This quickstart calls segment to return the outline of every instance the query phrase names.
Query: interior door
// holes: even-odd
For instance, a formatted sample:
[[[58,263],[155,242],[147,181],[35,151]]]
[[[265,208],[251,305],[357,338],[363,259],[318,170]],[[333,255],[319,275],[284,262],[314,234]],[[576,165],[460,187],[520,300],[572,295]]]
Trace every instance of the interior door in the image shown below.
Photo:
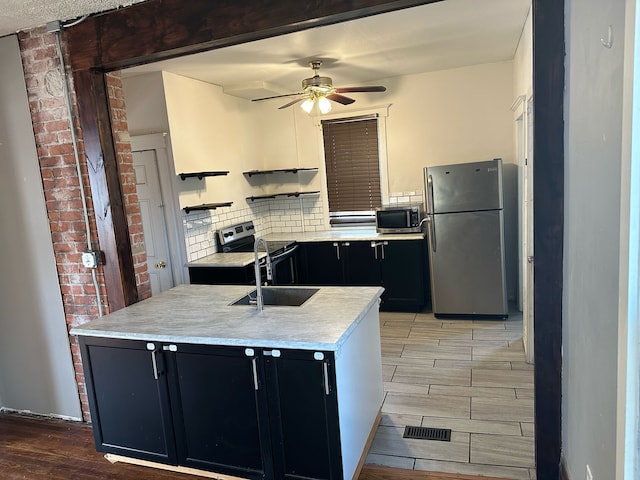
[[[533,363],[534,359],[534,244],[533,237],[534,233],[533,210],[534,205],[533,192],[533,164],[534,160],[533,143],[533,97],[527,100],[526,115],[526,157],[523,184],[523,230],[524,244],[523,273],[523,339],[527,363]]]
[[[167,236],[167,232],[164,213],[164,207],[161,190],[156,155],[154,150],[145,150],[133,152],[136,186],[140,205],[150,281],[153,295],[174,286]]]

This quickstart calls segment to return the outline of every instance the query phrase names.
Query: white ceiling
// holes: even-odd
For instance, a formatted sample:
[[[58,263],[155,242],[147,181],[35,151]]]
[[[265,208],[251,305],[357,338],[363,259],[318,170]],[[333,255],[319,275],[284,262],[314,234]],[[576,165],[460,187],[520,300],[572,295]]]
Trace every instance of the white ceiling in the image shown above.
[[[125,72],[125,76],[163,70],[219,85],[245,98],[300,91],[302,79],[314,75],[308,64],[309,59],[323,59],[322,75],[332,77],[334,86],[343,87],[403,75],[513,59],[530,5],[530,0],[446,0],[440,2],[258,41],[132,68]]]
[[[302,79],[313,75],[307,64],[310,59],[322,59],[324,64],[320,74],[332,77],[335,87],[351,86],[397,76],[512,59],[532,0],[446,0],[441,2],[328,26],[133,68],[125,72],[125,76],[163,70],[217,84],[241,96],[252,98],[257,96],[299,91]],[[54,20],[68,21],[87,14],[126,6],[143,0],[0,0],[0,36],[41,25]]]

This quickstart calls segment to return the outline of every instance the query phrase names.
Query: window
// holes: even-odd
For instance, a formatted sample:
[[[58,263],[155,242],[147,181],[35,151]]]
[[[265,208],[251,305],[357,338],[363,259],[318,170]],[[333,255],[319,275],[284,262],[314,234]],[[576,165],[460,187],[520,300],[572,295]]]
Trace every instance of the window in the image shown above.
[[[377,114],[358,117],[322,120],[327,185],[330,219],[332,225],[360,223],[371,223],[375,221],[374,210],[382,205],[382,197],[380,185],[380,166],[378,136],[378,121]]]

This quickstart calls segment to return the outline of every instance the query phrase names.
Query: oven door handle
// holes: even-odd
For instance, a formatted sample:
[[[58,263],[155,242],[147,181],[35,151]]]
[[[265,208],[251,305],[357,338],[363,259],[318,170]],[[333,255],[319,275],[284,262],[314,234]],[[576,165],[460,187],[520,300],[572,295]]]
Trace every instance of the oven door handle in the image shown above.
[[[286,258],[292,254],[298,249],[298,245],[294,245],[292,248],[288,249],[280,254],[275,256],[272,256],[271,259],[272,264]]]

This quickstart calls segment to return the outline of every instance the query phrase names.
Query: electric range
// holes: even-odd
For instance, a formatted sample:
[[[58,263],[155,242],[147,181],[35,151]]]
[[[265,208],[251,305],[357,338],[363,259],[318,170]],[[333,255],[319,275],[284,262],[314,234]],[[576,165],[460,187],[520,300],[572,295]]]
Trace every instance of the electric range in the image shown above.
[[[272,283],[276,285],[291,284],[296,283],[297,273],[296,259],[294,254],[298,248],[295,241],[267,241],[267,251],[270,257],[272,265],[273,277]],[[217,233],[216,240],[218,248],[218,252],[224,253],[241,252],[254,252],[255,234],[255,227],[252,221],[248,221],[220,229]],[[262,243],[259,247],[259,251],[265,252]],[[261,262],[261,266],[265,265],[266,261],[264,258]]]

